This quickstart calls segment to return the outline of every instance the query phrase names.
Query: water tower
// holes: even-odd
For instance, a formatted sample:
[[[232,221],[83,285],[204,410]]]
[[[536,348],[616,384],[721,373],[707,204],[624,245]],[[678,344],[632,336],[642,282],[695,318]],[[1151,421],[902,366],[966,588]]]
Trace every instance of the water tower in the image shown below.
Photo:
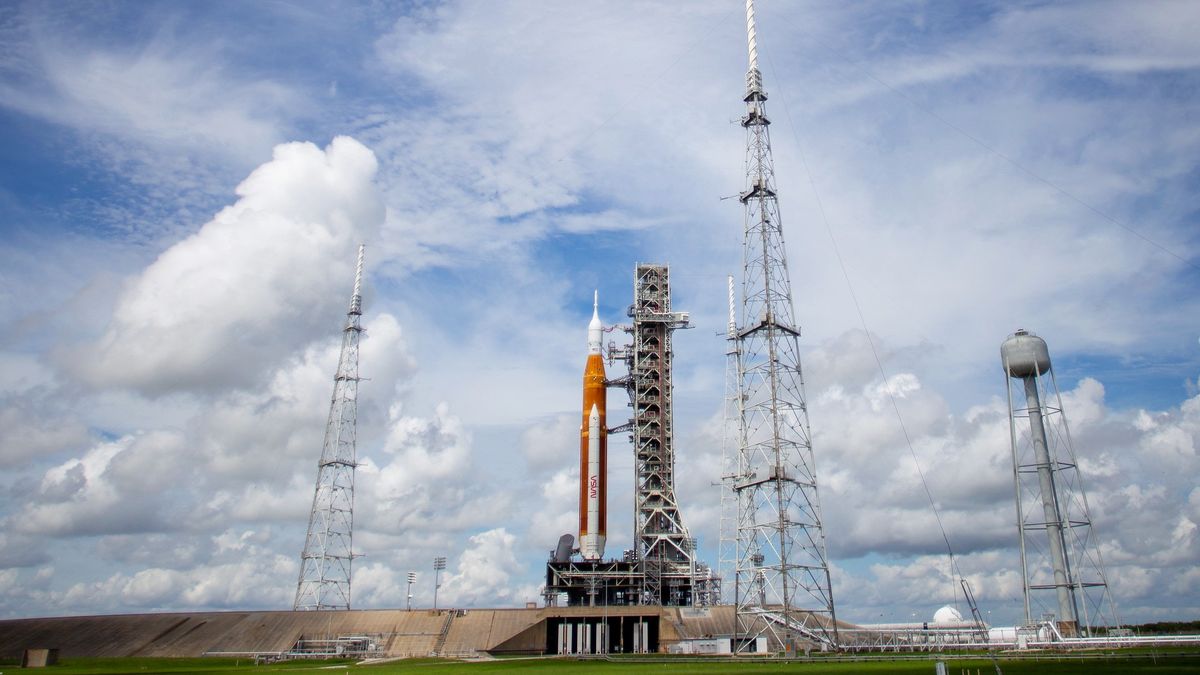
[[[1006,382],[1023,585],[1026,624],[1052,617],[1063,637],[1091,636],[1094,627],[1118,625],[1064,412],[1045,340],[1027,331],[1019,329],[1000,346]]]

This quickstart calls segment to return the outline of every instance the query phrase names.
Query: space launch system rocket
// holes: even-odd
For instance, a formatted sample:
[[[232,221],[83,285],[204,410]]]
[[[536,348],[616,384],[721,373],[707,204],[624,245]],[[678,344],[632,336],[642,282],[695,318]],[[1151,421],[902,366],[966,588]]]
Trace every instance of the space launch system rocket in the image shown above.
[[[598,291],[594,297],[593,316],[588,328],[588,353],[583,380],[583,396],[580,453],[579,547],[581,557],[586,560],[600,560],[603,556],[606,534],[607,504],[607,444],[605,371],[601,353],[603,326],[598,316]]]

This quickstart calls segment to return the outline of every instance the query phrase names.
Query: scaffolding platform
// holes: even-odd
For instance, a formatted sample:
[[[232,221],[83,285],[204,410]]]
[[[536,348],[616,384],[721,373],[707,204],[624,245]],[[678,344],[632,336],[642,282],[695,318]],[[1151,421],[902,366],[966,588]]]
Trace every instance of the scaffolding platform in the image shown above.
[[[643,567],[637,560],[610,560],[606,561],[551,561],[547,562],[545,594],[547,606],[557,606],[562,595],[566,595],[566,607],[656,605],[683,607],[693,605],[693,574],[687,569],[664,571],[661,576],[663,592],[661,598],[648,595],[645,590]],[[697,580],[696,587],[705,586],[710,580],[706,577],[703,581]]]

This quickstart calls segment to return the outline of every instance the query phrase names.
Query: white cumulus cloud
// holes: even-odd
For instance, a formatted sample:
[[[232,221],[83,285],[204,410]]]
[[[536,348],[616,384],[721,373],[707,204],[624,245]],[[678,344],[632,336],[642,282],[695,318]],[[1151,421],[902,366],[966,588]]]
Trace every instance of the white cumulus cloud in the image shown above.
[[[272,160],[256,169],[237,189],[239,199],[189,237],[169,248],[123,291],[109,328],[99,341],[61,357],[72,370],[96,386],[126,386],[150,393],[249,385],[282,356],[329,328],[337,304],[346,303],[357,243],[372,240],[383,218],[383,207],[373,180],[377,164],[371,151],[350,137],[336,137],[324,151],[309,142],[277,145]]]

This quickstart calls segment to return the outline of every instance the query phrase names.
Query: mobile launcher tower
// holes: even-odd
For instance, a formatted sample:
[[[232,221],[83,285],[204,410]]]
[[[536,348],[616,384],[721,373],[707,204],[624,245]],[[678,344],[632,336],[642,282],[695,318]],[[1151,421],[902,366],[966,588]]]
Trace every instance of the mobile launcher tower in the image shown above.
[[[1119,626],[1093,527],[1078,465],[1045,340],[1024,330],[1018,330],[1000,346],[1007,386],[1013,466],[1022,571],[1025,619],[1027,625],[1040,621],[1053,621],[1063,637],[1092,636],[1094,626]]]
[[[717,604],[720,580],[708,566],[696,560],[695,541],[691,538],[680,513],[674,490],[675,461],[672,398],[672,332],[690,326],[687,313],[672,311],[668,266],[659,264],[638,264],[635,269],[634,301],[628,311],[632,326],[620,326],[634,338],[632,344],[620,348],[609,342],[608,362],[625,361],[629,374],[611,381],[605,377],[601,346],[603,330],[596,302],[589,330],[589,353],[584,375],[580,462],[579,549],[575,549],[573,535],[563,535],[547,566],[546,602],[553,605],[561,594],[566,594],[568,606],[641,605],[677,606]],[[623,552],[621,559],[603,559],[607,527],[607,435],[629,431],[635,455],[634,548]],[[606,388],[625,388],[634,412],[631,420],[614,428],[606,428]]]

